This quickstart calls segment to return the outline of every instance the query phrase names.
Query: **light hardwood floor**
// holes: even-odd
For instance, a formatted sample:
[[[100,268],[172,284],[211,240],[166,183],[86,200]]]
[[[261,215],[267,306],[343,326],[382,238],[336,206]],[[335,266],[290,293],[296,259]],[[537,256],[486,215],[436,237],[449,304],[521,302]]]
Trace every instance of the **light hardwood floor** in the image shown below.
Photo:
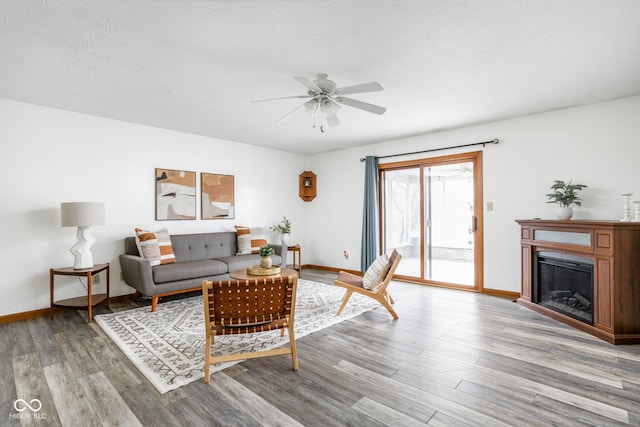
[[[212,375],[210,385],[201,380],[161,396],[95,323],[86,324],[86,312],[58,312],[53,320],[41,318],[0,325],[0,425],[127,426],[253,426],[270,425],[293,426],[416,426],[567,426],[590,425],[599,426],[640,425],[640,346],[614,346],[517,305],[511,300],[465,292],[394,282],[388,288],[396,300],[395,308],[401,319],[394,321],[385,309],[379,308],[297,340],[300,371],[291,371],[290,357],[282,356],[247,361]],[[43,404],[37,420],[28,409],[21,413],[14,409],[18,398],[28,402],[37,398]],[[305,269],[302,278],[331,283],[336,274]],[[131,308],[140,304],[126,302],[111,306],[113,311]],[[30,414],[21,420],[18,414]],[[108,309],[98,308],[98,315]]]

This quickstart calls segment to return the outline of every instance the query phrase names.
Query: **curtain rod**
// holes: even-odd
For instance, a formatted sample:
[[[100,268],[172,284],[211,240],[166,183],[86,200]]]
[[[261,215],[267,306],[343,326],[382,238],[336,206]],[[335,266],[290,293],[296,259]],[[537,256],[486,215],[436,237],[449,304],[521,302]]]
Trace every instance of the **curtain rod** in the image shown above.
[[[500,139],[495,138],[494,140],[475,143],[453,146],[438,148],[426,150],[412,152],[395,154],[391,155],[381,156],[376,156],[377,159],[408,155],[425,153],[430,152],[443,150],[457,148],[467,147],[471,146],[482,145],[483,147],[487,144],[498,144]],[[361,157],[360,161],[363,162],[367,159]]]

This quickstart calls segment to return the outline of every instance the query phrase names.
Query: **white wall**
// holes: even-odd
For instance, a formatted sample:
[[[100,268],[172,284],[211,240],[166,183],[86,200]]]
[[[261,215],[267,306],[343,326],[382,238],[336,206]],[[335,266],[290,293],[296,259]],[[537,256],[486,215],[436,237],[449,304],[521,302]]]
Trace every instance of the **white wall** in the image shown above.
[[[0,99],[0,139],[2,146],[0,165],[2,176],[0,211],[0,316],[49,307],[49,268],[73,265],[73,257],[68,250],[76,241],[76,229],[60,227],[59,205],[66,201],[102,201],[106,207],[106,227],[91,227],[97,241],[93,247],[94,263],[111,262],[111,296],[133,292],[120,278],[119,254],[123,251],[123,237],[132,235],[135,227],[157,229],[165,226],[173,233],[233,230],[234,224],[251,225],[273,225],[285,215],[291,219],[294,227],[293,240],[306,246],[305,226],[307,205],[298,197],[298,175],[307,168],[308,157],[278,151],[133,124]],[[197,171],[197,218],[200,218],[200,172],[235,175],[236,219],[226,220],[154,221],[154,172],[158,168]],[[56,276],[56,297],[78,296],[85,292],[77,279]],[[271,241],[278,242],[278,236],[273,233]]]
[[[640,96],[624,99],[454,130],[317,155],[313,158],[312,169],[318,176],[318,196],[308,214],[308,224],[323,224],[308,229],[309,248],[304,248],[315,264],[359,270],[364,164],[358,160],[368,155],[386,155],[491,140],[499,137],[501,144],[488,146],[483,150],[484,178],[484,202],[494,202],[494,211],[485,212],[485,255],[484,288],[520,292],[519,228],[514,219],[537,218],[553,219],[553,205],[546,204],[549,188],[555,179],[570,180],[590,186],[581,193],[583,207],[574,207],[575,219],[619,219],[622,215],[622,192],[635,192],[633,199],[640,198]],[[454,154],[463,150],[449,150],[439,152],[380,160],[381,163]],[[346,261],[342,255],[344,250],[349,250],[352,256]],[[483,148],[474,147],[466,151]]]
[[[640,199],[640,108],[640,96],[614,101],[312,156],[302,156],[240,144],[0,99],[0,168],[3,180],[0,208],[0,316],[49,307],[48,268],[72,265],[73,257],[67,250],[76,242],[74,229],[60,227],[59,203],[65,201],[103,201],[106,205],[107,226],[91,228],[97,242],[93,248],[95,262],[112,263],[112,297],[133,291],[120,280],[119,256],[124,236],[132,235],[134,226],[152,229],[167,226],[172,233],[231,230],[234,224],[271,225],[286,215],[294,224],[293,242],[303,245],[303,263],[358,270],[360,262],[360,243],[364,165],[359,160],[363,156],[392,154],[500,138],[501,144],[484,148],[484,197],[494,203],[494,211],[485,213],[485,288],[519,292],[519,234],[515,218],[553,218],[553,208],[544,197],[554,179],[570,179],[590,186],[582,192],[583,208],[576,208],[575,218],[619,219],[622,214],[621,192],[633,192]],[[237,213],[236,220],[154,221],[154,171],[156,167],[235,175]],[[298,174],[311,169],[318,177],[317,197],[308,204],[298,198]],[[56,277],[60,297],[81,295],[84,289],[74,278]],[[452,150],[429,154],[433,157],[462,151]],[[352,254],[347,261],[342,256],[344,249]]]

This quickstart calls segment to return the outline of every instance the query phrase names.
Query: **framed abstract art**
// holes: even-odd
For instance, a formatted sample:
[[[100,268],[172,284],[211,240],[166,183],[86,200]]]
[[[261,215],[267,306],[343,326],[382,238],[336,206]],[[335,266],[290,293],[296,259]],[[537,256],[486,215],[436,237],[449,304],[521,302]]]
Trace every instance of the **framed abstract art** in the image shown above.
[[[210,219],[231,219],[235,218],[234,183],[234,175],[228,175],[205,173],[201,173],[201,219],[205,220]]]
[[[196,172],[155,168],[156,202],[156,220],[194,220],[196,217]]]

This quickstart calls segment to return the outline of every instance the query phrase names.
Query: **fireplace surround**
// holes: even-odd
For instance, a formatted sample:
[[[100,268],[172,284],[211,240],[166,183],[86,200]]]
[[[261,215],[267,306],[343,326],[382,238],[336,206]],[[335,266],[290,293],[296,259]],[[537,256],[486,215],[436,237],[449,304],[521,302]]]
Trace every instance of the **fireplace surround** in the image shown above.
[[[640,223],[632,222],[580,220],[559,221],[545,220],[516,220],[521,228],[521,295],[518,299],[519,304],[589,333],[614,344],[640,344],[640,261]]]

